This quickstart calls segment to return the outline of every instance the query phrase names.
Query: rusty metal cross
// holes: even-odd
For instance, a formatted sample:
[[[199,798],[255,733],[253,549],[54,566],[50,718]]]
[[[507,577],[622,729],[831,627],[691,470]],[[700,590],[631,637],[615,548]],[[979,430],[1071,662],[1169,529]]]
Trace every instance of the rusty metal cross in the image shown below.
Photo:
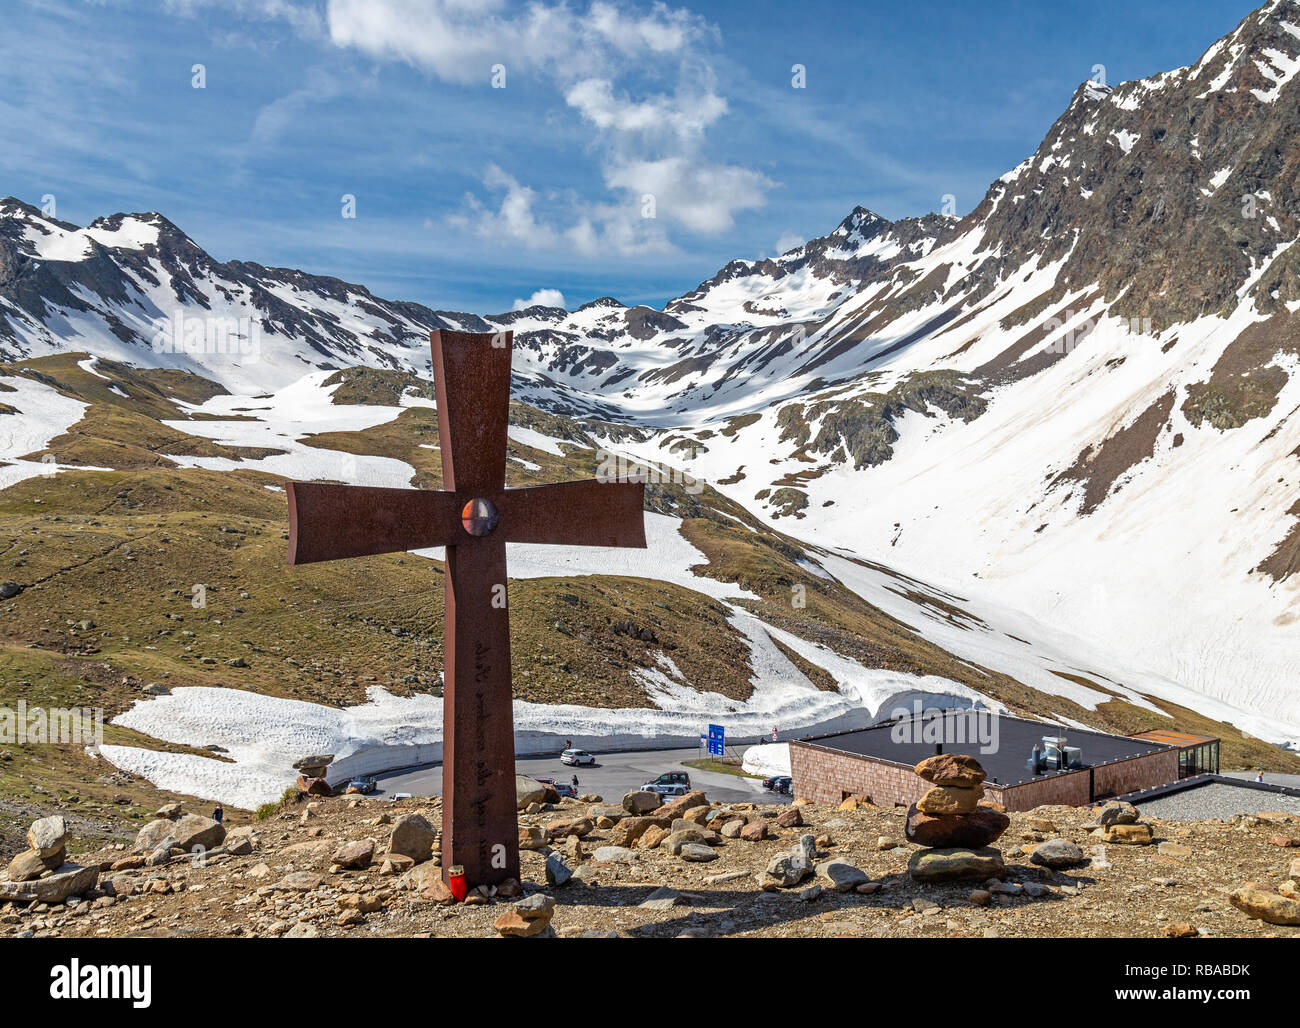
[[[462,865],[469,888],[519,876],[506,554],[506,542],[629,547],[644,547],[643,483],[580,481],[517,489],[505,489],[512,333],[478,334],[433,331],[431,337],[444,491],[364,487],[295,482],[286,483],[290,524],[288,564],[300,564],[441,546],[446,546],[445,601],[442,864],[445,879],[451,866]]]

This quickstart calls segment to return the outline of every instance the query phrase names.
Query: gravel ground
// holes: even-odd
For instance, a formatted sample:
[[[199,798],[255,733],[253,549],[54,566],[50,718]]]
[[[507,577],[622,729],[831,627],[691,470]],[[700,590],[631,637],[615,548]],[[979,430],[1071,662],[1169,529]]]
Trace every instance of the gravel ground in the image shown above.
[[[1237,814],[1255,813],[1261,810],[1283,811],[1300,814],[1300,798],[1217,783],[1212,783],[1164,797],[1145,801],[1140,804],[1141,814],[1172,821],[1193,821],[1213,819],[1228,819]]]
[[[1047,807],[1010,815],[1011,826],[996,844],[1006,863],[1006,892],[974,894],[986,882],[915,882],[906,871],[916,847],[904,841],[904,810],[864,806],[850,811],[808,803],[799,809],[804,825],[782,829],[775,821],[789,806],[729,804],[749,819],[764,819],[777,837],[767,840],[717,839],[712,862],[692,863],[659,848],[638,848],[630,857],[597,861],[594,852],[613,841],[614,829],[593,827],[570,859],[573,879],[560,886],[546,885],[545,850],[523,851],[520,863],[525,890],[555,899],[553,929],[563,937],[612,932],[624,937],[731,936],[829,937],[1162,936],[1174,925],[1192,925],[1201,936],[1300,937],[1300,927],[1277,926],[1251,918],[1228,902],[1229,892],[1248,880],[1278,885],[1296,875],[1289,869],[1299,850],[1277,847],[1270,838],[1300,831],[1300,815],[1281,815],[1289,820],[1173,822],[1149,818],[1155,842],[1179,843],[1162,853],[1159,846],[1099,845],[1087,826],[1097,812],[1084,808]],[[342,843],[374,838],[378,852],[389,843],[395,817],[421,811],[433,826],[440,822],[438,797],[399,803],[350,796],[291,803],[249,827],[252,852],[132,868],[127,844],[77,856],[78,862],[103,867],[125,860],[128,866],[100,876],[115,894],[72,905],[0,904],[0,938],[7,936],[408,936],[499,937],[493,921],[509,909],[506,901],[442,906],[421,891],[421,882],[441,875],[433,860],[408,875],[385,874],[380,859],[364,870],[333,869],[331,856]],[[772,859],[791,852],[804,832],[815,835],[820,852],[862,870],[876,888],[865,893],[833,891],[814,877],[775,892],[762,891],[759,875]],[[1086,855],[1081,866],[1055,871],[1032,863],[1029,853],[1049,836],[1076,843]],[[533,828],[592,815],[589,805],[567,799],[554,807],[519,816],[520,825]],[[642,907],[661,886],[676,890],[683,905]],[[1276,810],[1275,796],[1251,790],[1269,801],[1255,810]]]

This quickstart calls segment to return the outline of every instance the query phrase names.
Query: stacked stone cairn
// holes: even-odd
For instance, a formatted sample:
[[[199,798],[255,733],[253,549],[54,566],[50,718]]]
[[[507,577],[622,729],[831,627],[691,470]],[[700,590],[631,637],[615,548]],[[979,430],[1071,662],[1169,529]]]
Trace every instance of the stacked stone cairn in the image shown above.
[[[958,754],[937,754],[918,763],[913,771],[933,786],[909,809],[905,830],[907,839],[924,848],[913,853],[909,863],[909,874],[918,881],[984,880],[1003,876],[1004,868],[1002,853],[991,846],[1011,824],[1006,814],[983,802],[985,771],[974,757]]]
[[[334,758],[334,754],[313,754],[294,762],[292,768],[299,772],[295,785],[301,794],[311,795],[330,796],[334,793],[326,780],[327,768]]]
[[[16,855],[0,875],[0,902],[59,904],[89,891],[96,886],[99,870],[97,866],[83,867],[67,860],[66,847],[68,830],[63,817],[56,815],[34,821],[27,833],[28,849]]]
[[[1150,825],[1139,821],[1139,810],[1126,801],[1110,801],[1099,809],[1093,822],[1087,826],[1091,831],[1092,836],[1104,843],[1123,845],[1150,845],[1154,838]]]

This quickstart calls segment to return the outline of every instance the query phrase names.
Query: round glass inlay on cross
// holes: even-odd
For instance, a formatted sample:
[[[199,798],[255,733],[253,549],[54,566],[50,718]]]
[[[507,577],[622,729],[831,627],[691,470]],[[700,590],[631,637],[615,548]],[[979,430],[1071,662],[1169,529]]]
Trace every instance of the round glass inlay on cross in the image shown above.
[[[461,514],[462,525],[468,534],[477,537],[485,536],[492,532],[497,526],[499,517],[497,509],[489,499],[472,499],[464,505]]]

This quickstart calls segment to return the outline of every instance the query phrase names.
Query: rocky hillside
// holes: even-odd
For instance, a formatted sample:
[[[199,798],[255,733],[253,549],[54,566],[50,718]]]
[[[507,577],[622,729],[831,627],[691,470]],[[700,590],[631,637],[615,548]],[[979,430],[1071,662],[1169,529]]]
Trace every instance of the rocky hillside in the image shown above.
[[[291,799],[230,830],[173,804],[130,840],[106,849],[62,855],[64,825],[58,817],[37,823],[8,874],[30,865],[31,881],[0,884],[0,934],[12,936],[620,936],[626,937],[743,936],[843,937],[1290,936],[1300,931],[1299,862],[1290,857],[1300,825],[1294,815],[1266,812],[1229,821],[1120,823],[1136,811],[1047,808],[1009,816],[1009,828],[980,858],[1001,866],[992,877],[943,879],[926,862],[972,858],[907,842],[904,813],[852,799],[837,809],[799,802],[787,807],[711,804],[698,792],[648,812],[636,792],[612,805],[593,796],[547,804],[544,797],[521,796],[522,881],[480,891],[457,904],[440,880],[437,800],[382,803],[353,796]],[[51,853],[44,864],[67,861],[47,874],[38,846]]]
[[[430,328],[515,332],[510,484],[588,477],[609,449],[655,469],[647,510],[653,544],[645,556],[568,552],[512,555],[516,698],[522,738],[691,739],[707,719],[741,736],[874,716],[887,703],[924,692],[1122,732],[1172,726],[1225,737],[1225,766],[1294,770],[1299,732],[1300,362],[1294,323],[1295,147],[1300,1],[1272,0],[1186,67],[1137,82],[1082,84],[1035,154],[1000,178],[968,216],[885,220],[859,207],[828,235],[763,261],[736,260],[659,311],[600,297],[574,311],[538,308],[490,316],[430,310],[330,278],[240,261],[218,262],[161,214],[110,215],[80,229],[13,198],[0,205],[0,507],[14,531],[0,558],[0,700],[59,705],[91,697],[117,722],[108,758],[162,788],[253,806],[281,790],[288,752],[439,743],[441,553],[285,569],[285,477],[431,489],[442,480],[428,374]],[[31,801],[27,781],[0,768],[0,798]]]

